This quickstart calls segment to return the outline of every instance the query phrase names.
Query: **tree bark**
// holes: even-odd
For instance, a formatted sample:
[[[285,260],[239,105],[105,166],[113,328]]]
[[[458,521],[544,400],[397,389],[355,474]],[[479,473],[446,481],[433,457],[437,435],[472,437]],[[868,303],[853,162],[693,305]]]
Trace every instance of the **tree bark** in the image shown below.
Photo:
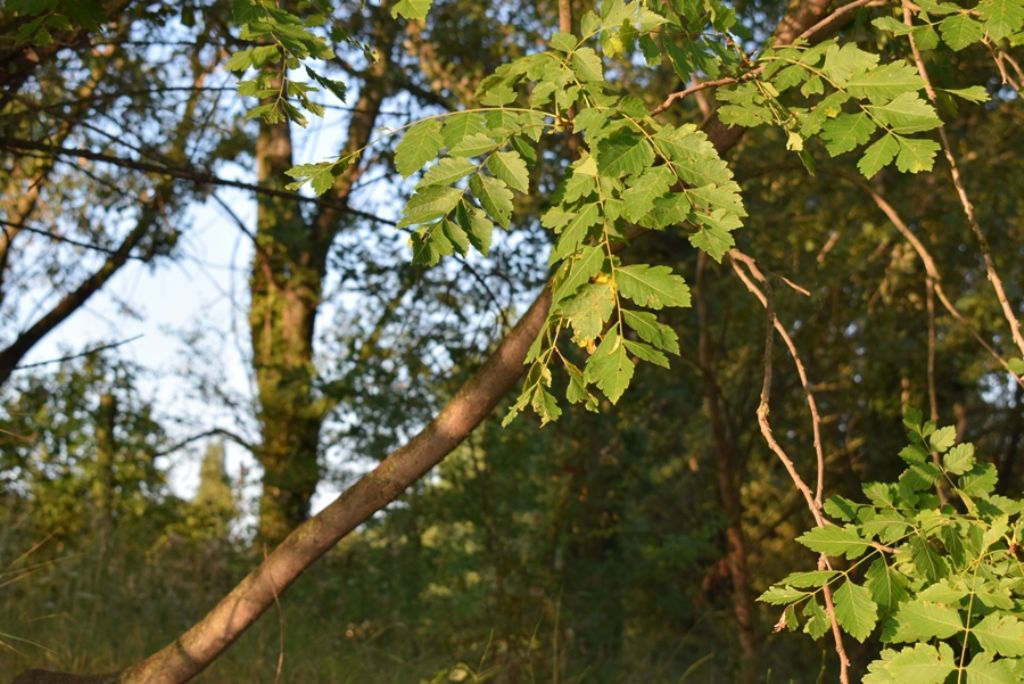
[[[153,655],[110,680],[126,684],[168,684],[187,681],[203,670],[252,624],[301,573],[348,533],[396,498],[466,438],[489,414],[520,377],[525,356],[546,318],[551,295],[545,290],[489,358],[429,425],[407,444],[391,454],[375,469],[342,494],[323,511],[298,527],[248,576],[201,620],[178,639]]]
[[[296,203],[280,197],[262,196],[258,202],[256,246],[250,281],[251,297],[249,319],[262,439],[256,453],[264,470],[259,519],[260,540],[273,546],[308,515],[309,502],[319,481],[317,453],[322,418],[314,403],[313,334],[317,309],[320,303],[323,270],[319,253],[327,248],[317,244]],[[273,124],[261,123],[256,148],[259,184],[283,189],[285,171],[294,165],[290,126],[287,121]]]

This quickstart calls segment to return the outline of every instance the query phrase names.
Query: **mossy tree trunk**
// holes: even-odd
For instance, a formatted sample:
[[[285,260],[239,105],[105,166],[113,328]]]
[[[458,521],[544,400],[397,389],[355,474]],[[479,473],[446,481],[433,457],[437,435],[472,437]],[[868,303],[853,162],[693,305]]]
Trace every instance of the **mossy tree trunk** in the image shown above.
[[[309,504],[319,482],[318,448],[324,418],[331,405],[317,394],[317,372],[314,360],[314,333],[329,251],[336,235],[352,223],[346,211],[356,182],[366,167],[359,161],[339,175],[332,189],[323,197],[326,201],[316,216],[304,217],[295,201],[279,197],[261,196],[258,207],[255,254],[250,278],[251,298],[249,317],[254,369],[257,385],[261,439],[256,453],[264,470],[259,519],[259,539],[272,547],[309,516]],[[369,143],[382,102],[391,91],[389,54],[397,34],[397,24],[383,11],[377,16],[375,45],[379,46],[379,59],[362,72],[363,83],[349,123],[342,154],[356,153]],[[287,122],[271,124],[261,123],[256,149],[259,184],[281,190],[291,179],[284,174],[294,163],[291,129]]]
[[[296,203],[286,198],[264,196],[259,199],[255,253],[250,281],[251,297],[249,316],[254,370],[257,384],[261,435],[258,456],[264,471],[259,524],[260,539],[272,545],[308,516],[309,503],[320,478],[317,455],[322,416],[314,400],[313,332],[321,294],[327,245],[322,243],[307,225]],[[294,164],[291,131],[287,122],[273,124],[261,123],[256,149],[260,184],[281,189],[288,178],[283,173]]]

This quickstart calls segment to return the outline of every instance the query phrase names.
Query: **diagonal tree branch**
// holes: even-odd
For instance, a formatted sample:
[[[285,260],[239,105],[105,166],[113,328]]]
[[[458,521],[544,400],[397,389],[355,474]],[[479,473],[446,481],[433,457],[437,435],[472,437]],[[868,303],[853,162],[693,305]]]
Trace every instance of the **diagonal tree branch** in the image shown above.
[[[54,306],[27,329],[21,333],[5,348],[0,351],[0,387],[7,381],[27,352],[47,334],[67,319],[101,288],[131,258],[133,249],[137,246],[150,230],[151,222],[140,219],[131,232],[124,238],[119,246],[92,275],[87,278],[74,290],[62,297]]]

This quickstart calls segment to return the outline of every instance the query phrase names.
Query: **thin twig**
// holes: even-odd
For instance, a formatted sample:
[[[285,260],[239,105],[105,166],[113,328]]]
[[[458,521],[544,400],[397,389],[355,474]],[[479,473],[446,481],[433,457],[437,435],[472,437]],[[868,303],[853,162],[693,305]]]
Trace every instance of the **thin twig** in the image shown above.
[[[192,182],[200,186],[205,185],[229,187],[245,190],[267,196],[278,197],[335,209],[354,216],[386,225],[395,225],[394,221],[377,216],[371,213],[349,207],[344,203],[318,197],[312,197],[297,193],[252,183],[222,178],[212,173],[194,168],[169,166],[98,153],[88,149],[60,147],[37,142],[6,137],[0,137],[0,148],[14,150],[24,150],[37,151],[57,156],[88,159],[117,166]]]
[[[841,17],[857,8],[865,6],[881,6],[887,4],[887,0],[853,0],[853,1],[838,8],[828,16],[802,32],[794,42],[807,39],[819,33],[828,28]]]
[[[819,527],[823,527],[827,524],[816,501],[812,497],[809,489],[795,469],[793,462],[774,438],[768,418],[769,413],[772,372],[772,359],[774,335],[778,323],[775,315],[770,284],[764,279],[765,290],[762,295],[767,319],[765,338],[764,375],[757,416],[762,435],[771,449],[783,463],[795,485],[803,494],[809,508]],[[835,648],[840,664],[840,684],[849,684],[849,659],[846,653],[829,585],[827,584],[822,588],[826,614],[829,619],[835,644]],[[735,256],[730,262],[742,281],[755,291],[757,287],[740,271]],[[823,570],[828,567],[828,560],[825,554],[819,554],[818,567]]]
[[[78,240],[60,235],[54,232],[26,225],[23,223],[18,223],[0,219],[0,223],[4,228],[5,232],[8,227],[18,231],[23,231],[45,237],[56,242],[60,242],[84,249],[98,252],[111,256],[116,253],[116,249],[106,247]],[[144,257],[133,255],[129,255],[128,259],[135,260],[145,261]],[[10,244],[10,237],[6,240]]]
[[[667,96],[663,102],[649,112],[653,116],[659,114],[665,111],[677,101],[697,92],[710,88],[718,87],[732,84],[747,80],[753,76],[754,72],[751,72],[744,77],[735,78],[733,77],[720,78],[715,80],[698,82],[682,90],[674,92]]]
[[[128,344],[137,340],[144,336],[142,333],[129,338],[93,347],[74,354],[52,359],[19,365],[12,370],[17,371],[73,360],[79,358],[89,356],[107,350],[119,347]]]
[[[276,586],[271,575],[271,586],[273,593],[273,600],[278,619],[279,637],[279,652],[276,666],[274,684],[280,684],[283,668],[285,653],[285,621]],[[264,564],[267,560],[268,554],[266,543],[263,546]]]
[[[192,443],[208,437],[219,436],[227,438],[251,452],[255,453],[256,447],[250,442],[234,432],[223,428],[212,428],[183,439],[153,454],[158,457],[167,455],[179,450]]]
[[[651,116],[664,112],[676,102],[690,95],[707,89],[744,82],[756,78],[763,70],[763,66],[759,66],[737,77],[725,77],[713,80],[696,82],[692,85],[668,95],[663,102],[650,111]],[[808,39],[829,28],[836,22],[854,9],[864,6],[880,6],[886,4],[887,0],[854,0],[849,3],[838,8],[833,12],[797,36],[793,43]]]
[[[1007,296],[1001,279],[997,272],[988,241],[976,217],[973,205],[966,191],[957,160],[954,155],[944,125],[940,123],[938,130],[941,147],[950,169],[950,174],[964,213],[979,245],[988,278],[991,283],[1005,318],[1010,327],[1011,337],[1024,357],[1024,338],[1019,321]],[[937,97],[912,31],[908,36],[914,60],[919,74],[924,83],[926,95],[933,104],[937,104]],[[903,16],[905,25],[913,27],[911,9],[906,0],[903,0]]]
[[[805,366],[794,342],[788,331],[777,318],[773,316],[775,328],[779,332],[796,367],[811,417],[814,449],[816,457],[816,486],[813,501],[819,518],[823,500],[825,461],[820,431],[821,419]],[[755,260],[738,250],[730,250],[730,262],[747,289],[767,308],[769,303],[770,285],[767,279],[757,266]],[[737,262],[741,262],[747,267],[752,277],[764,286],[764,293],[737,266]],[[809,294],[807,291],[786,281],[802,293]]]
[[[837,176],[859,187],[869,194],[876,205],[887,217],[899,233],[904,237],[921,260],[927,275],[931,278],[935,294],[939,302],[955,320],[965,328],[971,335],[1007,373],[1024,389],[1024,377],[1019,376],[1013,372],[1007,360],[970,324],[944,291],[941,275],[933,258],[922,242],[913,232],[891,204],[881,195],[869,185],[859,180],[855,180],[843,175]]]
[[[939,417],[935,374],[936,366],[936,329],[934,299],[934,280],[928,275],[926,281],[927,344],[927,354],[926,373],[929,405],[930,419],[934,424],[938,423]],[[935,487],[939,501],[943,505],[948,504],[948,497],[942,483],[937,480]],[[931,457],[934,464],[941,469],[941,457],[938,451],[932,449]]]
[[[926,276],[926,306],[928,331],[927,332],[927,377],[930,417],[933,422],[938,423],[938,407],[935,377],[936,337],[936,330],[934,304],[934,282],[931,276]]]

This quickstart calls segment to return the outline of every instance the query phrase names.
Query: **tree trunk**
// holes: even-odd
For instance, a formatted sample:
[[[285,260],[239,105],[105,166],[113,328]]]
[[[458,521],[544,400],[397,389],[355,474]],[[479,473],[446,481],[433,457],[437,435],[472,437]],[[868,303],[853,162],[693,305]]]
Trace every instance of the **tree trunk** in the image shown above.
[[[109,393],[105,393],[100,396],[95,430],[96,442],[96,464],[97,472],[92,484],[92,493],[94,512],[94,533],[98,539],[101,550],[108,543],[113,524],[113,473],[116,448],[114,433],[117,420],[117,405],[115,397]]]
[[[329,251],[335,236],[349,223],[342,206],[347,206],[354,186],[365,167],[356,162],[339,176],[330,192],[334,201],[308,222],[291,199],[264,195],[259,199],[256,238],[257,248],[251,272],[250,330],[258,394],[261,443],[256,453],[264,470],[259,519],[259,539],[272,546],[308,517],[310,501],[319,482],[318,448],[326,404],[316,397],[313,335]],[[381,105],[388,92],[389,54],[397,32],[397,24],[384,13],[378,13],[377,43],[381,57],[369,67],[350,121],[342,154],[355,154],[369,143]],[[284,172],[294,165],[291,131],[288,122],[269,124],[262,122],[256,148],[260,186],[282,189],[288,179]]]
[[[280,197],[262,196],[258,202],[256,248],[251,275],[251,298],[249,318],[262,438],[257,454],[264,471],[258,530],[262,541],[274,545],[307,517],[311,498],[319,481],[317,454],[322,418],[314,402],[313,334],[317,309],[320,303],[325,245],[318,245],[294,201]],[[292,140],[288,122],[261,124],[256,149],[259,182],[266,187],[283,188],[286,170],[293,166]]]

